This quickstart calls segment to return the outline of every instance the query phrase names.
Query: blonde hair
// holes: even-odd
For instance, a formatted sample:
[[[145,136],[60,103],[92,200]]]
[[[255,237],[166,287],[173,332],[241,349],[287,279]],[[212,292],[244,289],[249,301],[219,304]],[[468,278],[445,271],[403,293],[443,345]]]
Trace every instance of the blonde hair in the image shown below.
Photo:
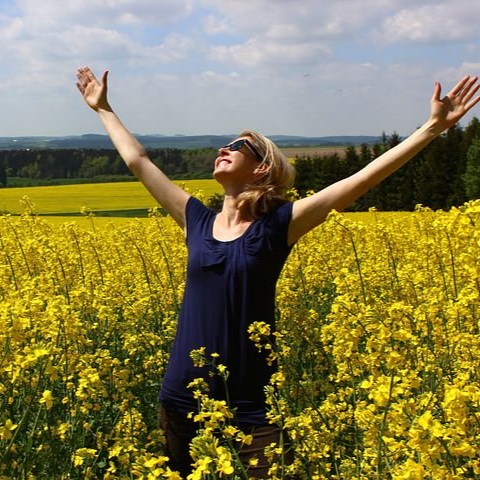
[[[257,219],[282,204],[288,202],[287,190],[292,187],[295,177],[295,169],[281,151],[271,140],[255,131],[251,130],[245,130],[238,137],[247,137],[252,142],[263,158],[259,165],[266,165],[265,173],[256,181],[248,186],[246,190],[240,194],[239,199],[247,204],[253,218]]]

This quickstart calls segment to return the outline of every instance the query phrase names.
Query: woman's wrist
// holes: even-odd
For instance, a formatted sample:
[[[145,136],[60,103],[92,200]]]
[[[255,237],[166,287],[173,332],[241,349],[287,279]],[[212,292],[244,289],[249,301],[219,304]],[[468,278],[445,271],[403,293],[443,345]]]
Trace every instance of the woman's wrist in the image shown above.
[[[447,128],[445,125],[441,125],[439,121],[434,119],[430,119],[419,129],[419,133],[422,133],[427,136],[432,138],[433,139],[437,137],[444,132]]]

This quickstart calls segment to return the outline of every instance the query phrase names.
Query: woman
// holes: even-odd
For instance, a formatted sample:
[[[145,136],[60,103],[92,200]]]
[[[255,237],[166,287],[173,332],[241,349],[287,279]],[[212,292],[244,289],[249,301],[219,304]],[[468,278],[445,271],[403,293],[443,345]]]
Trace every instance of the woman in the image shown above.
[[[229,372],[227,385],[229,402],[235,413],[235,420],[239,427],[253,435],[253,444],[242,449],[239,454],[251,477],[266,478],[269,464],[262,455],[263,447],[280,438],[280,430],[267,422],[264,388],[273,372],[263,353],[259,353],[247,335],[248,326],[254,321],[264,321],[274,326],[276,282],[293,245],[305,234],[323,222],[332,210],[342,211],[359,197],[397,170],[440,134],[460,120],[479,101],[477,77],[466,76],[442,99],[440,83],[436,83],[431,101],[431,114],[427,122],[404,141],[381,156],[353,175],[330,186],[315,194],[291,203],[284,196],[294,177],[293,168],[270,140],[252,131],[245,131],[231,143],[219,149],[214,165],[214,177],[224,188],[225,196],[222,211],[217,214],[170,181],[149,159],[145,150],[123,125],[107,101],[107,72],[98,80],[87,66],[77,70],[77,86],[89,106],[97,112],[110,138],[129,168],[185,232],[188,249],[187,281],[175,340],[160,394],[162,427],[167,439],[167,451],[173,468],[186,476],[192,468],[188,444],[195,434],[195,425],[186,415],[196,409],[196,402],[187,384],[202,375],[209,384],[210,395],[218,399],[226,399],[227,391],[218,376],[209,376],[208,371],[194,366],[190,356],[192,350],[205,347],[207,354],[216,353]],[[251,456],[260,458],[256,468],[247,465]]]

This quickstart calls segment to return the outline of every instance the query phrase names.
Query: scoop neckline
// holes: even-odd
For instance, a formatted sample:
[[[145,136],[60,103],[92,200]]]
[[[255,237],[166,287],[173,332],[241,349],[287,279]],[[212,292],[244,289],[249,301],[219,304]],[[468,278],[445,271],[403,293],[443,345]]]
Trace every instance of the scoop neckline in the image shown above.
[[[215,220],[217,217],[218,213],[213,216],[213,217],[210,228],[210,237],[215,241],[219,243],[224,243],[226,244],[235,242],[245,237],[250,230],[253,226],[258,220],[253,220],[248,226],[242,234],[232,239],[226,240],[222,240],[215,237],[213,233],[214,224]]]

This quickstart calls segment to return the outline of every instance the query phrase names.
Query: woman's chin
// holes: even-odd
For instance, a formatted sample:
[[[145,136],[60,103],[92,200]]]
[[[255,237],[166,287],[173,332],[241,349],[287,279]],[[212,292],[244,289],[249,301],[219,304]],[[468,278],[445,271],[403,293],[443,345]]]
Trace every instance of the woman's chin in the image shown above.
[[[226,177],[227,173],[225,170],[219,169],[218,168],[213,171],[213,178],[219,182],[220,182],[221,179]]]

